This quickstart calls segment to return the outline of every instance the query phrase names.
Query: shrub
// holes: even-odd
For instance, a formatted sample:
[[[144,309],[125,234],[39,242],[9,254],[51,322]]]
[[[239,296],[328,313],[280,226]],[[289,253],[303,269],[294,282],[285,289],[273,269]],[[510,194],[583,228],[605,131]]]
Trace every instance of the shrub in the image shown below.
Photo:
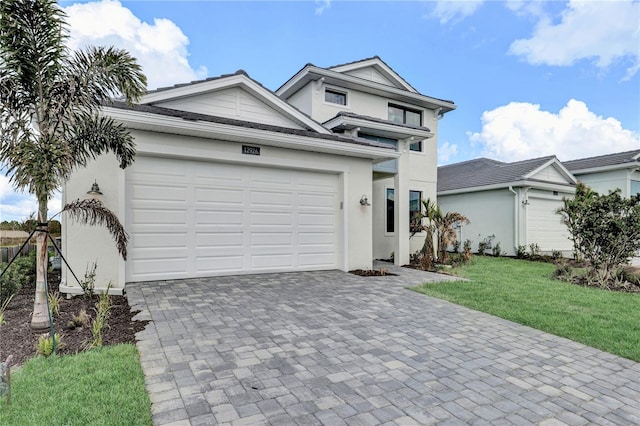
[[[104,328],[108,326],[108,319],[110,314],[111,304],[111,300],[108,294],[109,286],[105,292],[101,294],[95,308],[96,316],[91,325],[92,341],[88,344],[89,349],[102,346],[102,332]]]
[[[4,314],[9,304],[14,296],[15,295],[10,295],[7,299],[0,303],[0,326],[4,324],[5,324]]]
[[[10,297],[18,292],[21,287],[35,281],[36,277],[36,265],[35,250],[27,256],[22,256],[16,259],[0,278],[0,303],[2,303]],[[2,264],[0,272],[4,271],[6,264]]]
[[[576,188],[576,196],[571,199],[564,199],[564,205],[556,212],[562,216],[563,223],[568,227],[569,233],[574,244],[576,259],[583,258],[589,262],[588,271],[589,282],[605,288],[614,278],[615,271],[640,249],[640,193],[627,199],[621,197],[619,189],[602,196],[580,182]]]
[[[62,339],[59,333],[54,333],[54,338],[52,339],[49,332],[40,336],[36,345],[37,353],[46,357],[48,357],[54,353],[54,341],[55,338],[55,344],[56,348],[60,348],[62,344]]]
[[[553,273],[553,277],[558,280],[567,282],[571,282],[573,279],[573,273],[572,269],[568,264],[564,263],[557,263],[556,268]]]
[[[563,257],[563,255],[562,251],[558,250],[552,250],[552,252],[551,256],[552,260],[556,262],[560,261]]]
[[[60,314],[60,305],[62,298],[59,292],[54,292],[56,293],[49,293],[48,295],[49,307],[52,314],[52,315],[56,315],[56,316]]]
[[[538,244],[536,243],[532,243],[530,244],[529,245],[529,255],[532,259],[536,259],[540,257],[540,249]]]
[[[501,250],[501,246],[499,242],[498,243],[497,242],[493,248],[492,247],[492,252],[493,256],[500,256],[502,252]]]
[[[524,245],[519,245],[516,249],[516,257],[519,259],[523,259],[527,258],[526,246]]]
[[[84,296],[90,299],[92,298],[94,294],[96,273],[97,263],[94,262],[90,265],[88,265],[84,275],[84,279],[80,281],[80,285],[83,291]]]
[[[472,255],[471,247],[472,243],[472,241],[468,239],[466,239],[463,244],[463,257],[465,262],[467,262],[471,259]]]
[[[478,243],[478,247],[477,251],[478,255],[484,255],[488,247],[486,246],[488,245],[486,241],[482,241]]]

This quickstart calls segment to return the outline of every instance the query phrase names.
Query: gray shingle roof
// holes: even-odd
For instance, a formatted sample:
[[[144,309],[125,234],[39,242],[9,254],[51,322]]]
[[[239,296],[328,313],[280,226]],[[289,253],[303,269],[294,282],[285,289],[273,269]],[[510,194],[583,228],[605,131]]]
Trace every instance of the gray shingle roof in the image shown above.
[[[336,118],[341,116],[354,118],[379,123],[392,125],[404,128],[421,130],[423,131],[432,132],[429,128],[421,126],[416,126],[398,123],[392,121],[364,115],[361,115],[345,111],[341,111],[336,114],[336,116],[322,123],[324,125],[330,121]]]
[[[481,158],[459,163],[438,167],[438,172],[437,191],[441,192],[459,189],[469,188],[502,184],[525,180],[527,175],[546,163],[556,158],[554,155],[544,157],[516,162],[506,163],[486,158]]]
[[[640,155],[640,149],[629,151],[592,157],[563,162],[563,165],[571,172],[602,167],[612,166],[628,164],[631,166],[635,165],[636,166],[640,165],[640,158],[637,157]]]
[[[390,149],[389,145],[382,143],[359,138],[353,138],[337,134],[323,134],[310,130],[303,130],[246,121],[196,113],[149,105],[131,105],[121,101],[115,101],[105,106],[128,110],[143,112],[184,119],[192,121],[201,121],[263,130],[268,131],[309,137],[367,146]]]

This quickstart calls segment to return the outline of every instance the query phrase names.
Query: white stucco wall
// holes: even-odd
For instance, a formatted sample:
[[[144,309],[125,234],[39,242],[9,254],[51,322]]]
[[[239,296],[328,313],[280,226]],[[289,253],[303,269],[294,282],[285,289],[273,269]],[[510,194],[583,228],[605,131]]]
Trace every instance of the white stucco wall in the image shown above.
[[[133,131],[139,155],[151,154],[177,158],[183,158],[240,163],[315,171],[328,171],[340,175],[342,186],[342,209],[340,214],[343,218],[341,257],[343,261],[340,269],[369,269],[372,265],[372,208],[358,203],[363,194],[372,200],[372,167],[371,160],[263,146],[260,156],[241,155],[241,144],[216,140],[139,131]],[[87,264],[97,259],[98,264],[96,285],[101,287],[110,282],[114,288],[123,289],[126,263],[119,259],[113,242],[104,229],[90,235],[85,227],[65,221],[63,226],[64,250],[74,270],[83,274]],[[95,178],[103,191],[102,201],[120,216],[121,222],[125,223],[125,173],[119,169],[114,158],[105,156],[76,172],[64,188],[64,198],[71,199],[85,196]],[[72,286],[77,285],[67,270],[62,272],[66,285]]]
[[[640,181],[640,172],[637,171],[631,172],[623,168],[623,170],[618,170],[575,175],[579,182],[583,182],[595,191],[601,194],[605,194],[617,188],[621,189],[621,195],[624,197],[630,197],[630,180],[635,180]]]
[[[500,243],[501,250],[508,255],[514,255],[516,244],[514,234],[515,230],[514,215],[514,194],[507,189],[476,192],[463,194],[439,196],[437,200],[443,212],[459,212],[468,218],[470,223],[461,227],[458,237],[462,245],[464,241],[468,239],[472,241],[472,251],[476,252],[479,243],[489,236],[494,235],[493,244]]]

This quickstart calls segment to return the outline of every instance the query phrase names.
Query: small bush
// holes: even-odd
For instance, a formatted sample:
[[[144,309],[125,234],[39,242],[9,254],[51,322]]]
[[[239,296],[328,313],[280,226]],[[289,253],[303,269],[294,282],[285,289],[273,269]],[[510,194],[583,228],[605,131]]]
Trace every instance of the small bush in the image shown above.
[[[102,346],[102,332],[105,327],[108,327],[108,322],[111,306],[111,300],[108,294],[109,286],[103,294],[101,294],[95,309],[96,315],[91,325],[92,341],[88,344],[89,349]]]
[[[554,262],[557,262],[564,258],[562,251],[558,250],[552,250],[552,252],[551,257]]]
[[[23,286],[35,281],[36,277],[36,265],[35,250],[27,256],[21,256],[15,260],[0,279],[0,303],[2,303],[10,297],[18,292]],[[5,270],[7,264],[2,264],[0,267],[0,273]]]
[[[574,275],[572,269],[568,264],[564,263],[557,263],[556,268],[553,273],[553,277],[558,280],[566,282],[572,282]]]
[[[49,293],[48,295],[49,307],[51,311],[52,315],[58,316],[60,313],[60,306],[62,299],[62,298],[59,292],[54,292],[56,293]]]
[[[83,291],[84,296],[90,299],[92,298],[94,294],[96,273],[97,263],[94,262],[90,265],[87,268],[84,275],[84,279],[80,281],[80,285]]]
[[[471,260],[472,254],[471,249],[472,241],[468,239],[466,239],[463,244],[463,257],[465,262],[469,262],[470,258]]]
[[[488,247],[486,246],[488,245],[486,241],[482,241],[478,243],[478,247],[477,251],[478,255],[484,255]]]
[[[519,259],[526,259],[527,257],[526,246],[524,245],[519,245],[516,250],[516,257]]]
[[[538,244],[536,243],[532,243],[530,244],[529,245],[529,254],[532,259],[535,259],[540,257],[540,249]]]
[[[45,357],[48,357],[53,354],[54,350],[54,341],[55,338],[55,344],[56,348],[60,348],[62,344],[62,339],[59,333],[54,333],[54,338],[52,339],[49,332],[40,336],[36,345],[37,353]]]
[[[492,248],[492,252],[493,256],[499,256],[502,254],[501,247],[500,242],[496,243],[494,247]]]
[[[5,300],[0,304],[0,326],[4,324],[5,324],[4,314],[9,304],[14,296],[15,295],[11,295]]]

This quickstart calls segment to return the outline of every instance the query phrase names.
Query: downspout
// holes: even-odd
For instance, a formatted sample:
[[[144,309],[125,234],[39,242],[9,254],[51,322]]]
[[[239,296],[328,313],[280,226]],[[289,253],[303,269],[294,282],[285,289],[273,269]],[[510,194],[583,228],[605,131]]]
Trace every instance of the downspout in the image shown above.
[[[518,193],[512,188],[511,184],[508,189],[512,193],[514,194],[514,246],[514,250],[516,253],[519,245],[519,212]]]

